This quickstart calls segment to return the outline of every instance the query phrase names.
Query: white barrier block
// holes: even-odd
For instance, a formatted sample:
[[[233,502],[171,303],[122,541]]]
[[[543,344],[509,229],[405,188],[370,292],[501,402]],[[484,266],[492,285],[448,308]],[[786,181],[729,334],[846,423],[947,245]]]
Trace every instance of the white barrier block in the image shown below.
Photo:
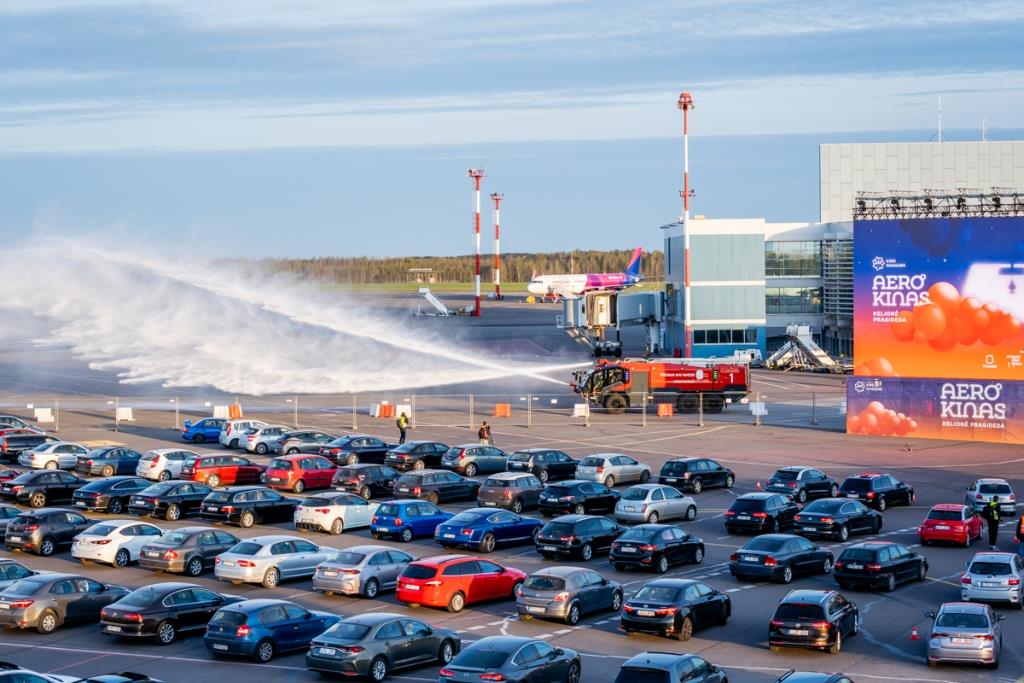
[[[574,404],[573,415],[574,418],[583,417],[587,417],[590,413],[589,408],[589,404],[578,404]]]
[[[842,416],[847,415],[848,408],[847,403],[847,398],[842,398],[839,405],[838,414]]]
[[[755,416],[764,416],[768,414],[766,402],[751,402],[749,403],[751,414]]]
[[[229,406],[213,406],[213,417],[220,419],[229,419]]]
[[[37,408],[34,410],[35,420],[39,423],[54,423],[54,416],[51,408]]]
[[[371,404],[370,409],[370,416],[374,418],[378,418],[380,414],[380,404]]]
[[[130,421],[134,421],[133,412],[132,407],[117,407],[116,413],[117,421],[121,422]]]

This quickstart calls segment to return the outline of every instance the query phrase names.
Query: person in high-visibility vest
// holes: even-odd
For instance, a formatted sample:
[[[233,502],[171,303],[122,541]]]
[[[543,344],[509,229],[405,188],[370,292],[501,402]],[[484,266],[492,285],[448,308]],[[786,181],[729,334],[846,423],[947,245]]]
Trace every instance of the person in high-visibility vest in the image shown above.
[[[993,550],[998,550],[997,540],[998,538],[998,529],[1001,518],[999,500],[998,496],[993,496],[992,500],[984,506],[981,512],[981,516],[986,520],[987,524],[990,547]]]
[[[409,426],[409,421],[407,416],[403,411],[396,420],[396,423],[400,433],[399,444],[404,444],[406,440],[406,432]]]

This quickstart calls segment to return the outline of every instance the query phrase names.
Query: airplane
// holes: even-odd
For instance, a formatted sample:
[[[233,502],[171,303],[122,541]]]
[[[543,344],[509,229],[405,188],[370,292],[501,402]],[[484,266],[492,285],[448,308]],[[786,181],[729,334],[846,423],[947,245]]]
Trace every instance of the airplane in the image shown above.
[[[642,248],[637,246],[624,272],[591,274],[562,274],[534,276],[526,288],[529,293],[544,297],[576,298],[588,292],[601,291],[619,291],[641,282],[640,268]]]

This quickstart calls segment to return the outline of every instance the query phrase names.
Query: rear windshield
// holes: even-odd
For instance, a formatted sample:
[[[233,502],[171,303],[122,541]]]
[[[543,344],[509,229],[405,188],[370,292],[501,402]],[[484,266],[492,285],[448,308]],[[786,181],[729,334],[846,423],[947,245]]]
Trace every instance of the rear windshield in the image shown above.
[[[991,483],[987,484],[981,484],[978,489],[981,494],[1008,494],[1012,493],[1012,489],[1008,484],[1002,483],[994,484]]]
[[[165,545],[179,545],[184,543],[189,540],[191,534],[187,532],[177,531],[171,531],[166,533],[161,537],[153,542]]]
[[[458,655],[451,663],[455,666],[463,666],[469,668],[490,670],[500,668],[509,657],[511,653],[497,651],[475,650],[471,648]]]
[[[362,640],[369,633],[370,627],[365,625],[343,622],[338,622],[321,635],[337,637],[341,639]]]
[[[784,481],[795,481],[799,472],[787,470],[779,470],[771,477],[774,479]]]
[[[228,502],[233,498],[233,493],[229,491],[213,491],[204,500],[208,502]]]
[[[939,615],[936,621],[937,626],[948,628],[961,628],[986,629],[990,626],[987,619],[983,614],[977,613],[968,613],[946,612]]]
[[[126,606],[139,607],[147,607],[154,604],[162,598],[164,592],[159,592],[151,588],[143,588],[133,592],[121,599],[118,603],[118,607]]]
[[[753,539],[743,546],[739,551],[757,551],[774,552],[780,550],[788,540],[779,539],[775,539],[759,537]]]
[[[362,474],[359,469],[353,468],[338,468],[335,475],[339,478],[356,478]]]
[[[731,509],[736,512],[743,512],[762,511],[764,508],[764,500],[754,499],[737,499],[732,504]]]
[[[25,596],[34,594],[47,584],[39,581],[35,581],[27,579],[17,581],[1,591],[5,594],[20,596]]]
[[[493,478],[489,478],[484,481],[483,487],[500,488],[505,488],[510,486],[510,480]]]
[[[774,619],[785,620],[820,620],[824,618],[824,612],[822,607],[816,604],[796,603],[783,603],[778,606]]]
[[[683,474],[687,472],[688,468],[688,463],[684,462],[667,462],[662,467],[660,473],[663,474]]]
[[[868,479],[851,478],[844,481],[842,485],[843,490],[855,492],[867,492],[871,490],[872,486],[872,481]]]
[[[637,593],[633,596],[633,600],[664,602],[675,602],[681,593],[681,589],[675,587],[665,586],[651,586],[649,585],[644,587]]]
[[[402,572],[401,576],[405,578],[416,579],[428,579],[434,577],[437,571],[436,568],[417,564],[409,564]]]
[[[562,590],[565,586],[565,582],[563,578],[543,575],[534,575],[528,577],[525,582],[525,587],[531,589],[544,591],[549,590]]]
[[[838,513],[845,501],[842,501],[822,499],[814,502],[804,508],[803,512],[816,513],[833,514]]]
[[[228,551],[230,553],[242,555],[250,555],[248,556],[256,555],[261,550],[263,546],[257,543],[252,542],[242,541],[231,547]]]
[[[1002,562],[980,561],[976,561],[971,564],[969,572],[972,574],[1004,576],[1012,574],[1011,565],[1008,563]]]
[[[301,505],[305,507],[330,506],[335,504],[335,500],[322,497],[309,497],[302,501]]]
[[[630,683],[671,683],[671,677],[669,672],[664,670],[629,667],[622,667],[615,681],[627,681]]]
[[[414,485],[420,483],[422,479],[422,476],[417,474],[404,474],[396,481],[400,484],[410,484]]]
[[[356,565],[363,561],[365,554],[348,551],[342,551],[333,556],[331,560],[333,562],[346,565]]]
[[[521,452],[517,452],[512,454],[508,459],[511,463],[512,461],[519,462],[528,462],[533,454]]]
[[[628,530],[616,539],[622,541],[647,541],[651,540],[661,532],[662,529],[646,527],[635,527]]]
[[[554,535],[569,534],[573,533],[574,525],[566,522],[549,522],[541,529],[545,536]]]
[[[588,456],[583,459],[579,464],[580,466],[593,467],[603,466],[606,460],[602,457]]]
[[[244,613],[222,609],[216,612],[210,621],[211,624],[219,624],[231,626],[238,626],[246,623],[248,616]]]
[[[557,497],[574,495],[574,490],[565,486],[549,486],[545,489],[545,493],[551,496]]]
[[[448,520],[447,524],[472,524],[485,517],[485,514],[467,511],[458,514]]]
[[[159,454],[152,452],[144,453],[140,459],[143,462],[149,462],[155,460],[159,458]]]
[[[622,500],[633,501],[639,501],[646,500],[649,493],[649,489],[631,488],[622,495]]]
[[[272,459],[268,464],[268,469],[275,469],[290,470],[292,467],[292,462],[288,460],[282,459]]]
[[[377,510],[377,515],[382,516],[396,516],[400,514],[400,509],[397,505],[385,503],[379,506]]]
[[[958,510],[931,510],[926,519],[949,521],[962,521],[962,513]]]
[[[876,553],[874,550],[854,548],[848,548],[842,552],[840,559],[845,561],[862,562],[871,562],[875,560]]]
[[[152,484],[142,491],[141,490],[140,495],[157,496],[165,494],[176,486],[180,484],[180,482],[162,482],[160,483]]]
[[[102,536],[108,535],[119,528],[113,525],[100,523],[86,529],[84,533],[89,535]]]

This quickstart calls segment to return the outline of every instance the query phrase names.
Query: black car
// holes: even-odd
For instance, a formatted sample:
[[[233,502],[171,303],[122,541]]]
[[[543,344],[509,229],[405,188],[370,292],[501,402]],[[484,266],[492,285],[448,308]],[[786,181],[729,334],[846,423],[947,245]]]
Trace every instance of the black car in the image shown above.
[[[360,463],[354,465],[342,466],[337,469],[332,480],[332,486],[334,490],[357,494],[367,500],[379,495],[389,496],[393,494],[394,483],[401,476],[393,469],[384,465]]]
[[[671,459],[663,465],[659,473],[658,483],[696,494],[707,488],[720,487],[731,488],[735,481],[735,473],[709,458],[693,457]]]
[[[603,517],[573,514],[560,516],[545,524],[535,538],[535,550],[546,558],[559,557],[575,557],[588,562],[596,553],[609,551],[613,543],[625,529],[621,526]]]
[[[801,508],[788,496],[763,492],[755,492],[739,496],[725,513],[725,526],[727,533],[731,534],[743,532],[748,533],[777,533],[781,530],[792,528],[796,516]]]
[[[384,459],[384,464],[398,471],[421,470],[428,467],[439,468],[441,464],[441,458],[449,447],[443,443],[430,441],[409,441],[388,451]]]
[[[524,449],[511,454],[508,458],[506,465],[507,471],[518,472],[527,472],[533,474],[542,482],[570,479],[574,477],[579,461],[572,458],[563,452],[549,449]]]
[[[641,524],[627,530],[612,543],[609,560],[617,570],[622,571],[628,568],[650,569],[664,574],[671,565],[686,563],[701,563],[704,558],[704,543],[702,539],[686,532],[677,526],[664,524]]]
[[[37,470],[24,473],[7,482],[0,483],[0,499],[10,500],[16,503],[36,508],[50,504],[71,502],[75,491],[88,483],[88,481],[67,472],[56,470]]]
[[[860,626],[857,606],[836,591],[818,590],[793,590],[781,601],[769,623],[768,641],[771,651],[778,652],[784,647],[797,647],[824,650],[836,655],[841,651],[843,637],[857,635]]]
[[[401,475],[394,484],[394,496],[399,499],[416,498],[434,503],[464,500],[475,500],[480,486],[480,482],[465,478],[453,472],[445,470],[420,470]]]
[[[0,436],[0,457],[7,461],[12,463],[17,461],[19,455],[25,451],[29,451],[42,444],[59,441],[59,439],[45,434],[31,433],[17,433],[4,436]]]
[[[114,476],[107,478],[90,482],[75,491],[72,498],[75,508],[106,512],[113,514],[121,514],[125,511],[132,496],[148,487],[150,482],[139,477],[131,476]]]
[[[897,584],[908,581],[924,581],[927,575],[928,563],[926,558],[901,544],[883,541],[869,541],[851,545],[845,548],[836,561],[833,575],[840,588],[846,588],[852,586],[864,586],[883,589],[890,592],[896,589]]]
[[[220,594],[195,584],[176,582],[161,582],[138,588],[119,600],[102,609],[100,616],[100,634],[124,638],[152,638],[162,645],[168,645],[174,642],[179,633],[203,632],[212,616],[220,607],[242,601],[241,597]]]
[[[581,677],[581,656],[573,650],[556,647],[542,640],[511,636],[488,636],[471,643],[447,665],[438,672],[438,683],[449,683],[467,681],[504,681],[508,683],[531,683],[535,681],[556,681],[579,682],[587,679]]]
[[[765,579],[789,584],[795,576],[815,574],[827,574],[831,572],[834,560],[831,552],[820,548],[806,539],[799,536],[787,534],[765,534],[752,539],[730,556],[729,571],[735,577],[742,580]]]
[[[775,683],[854,683],[852,679],[841,673],[801,672],[790,670],[785,673],[776,680]]]
[[[24,512],[9,522],[4,543],[9,550],[21,550],[44,556],[52,555],[60,546],[70,546],[74,537],[94,523],[78,513],[57,508],[45,508]]]
[[[136,473],[142,454],[134,450],[122,447],[102,447],[92,450],[88,454],[78,456],[75,471],[81,474],[94,475],[105,477],[122,474],[131,476]]]
[[[231,533],[208,527],[196,526],[173,529],[141,548],[139,555],[139,566],[152,570],[184,574],[194,577],[201,575],[205,570],[214,568],[216,557],[238,543],[240,539]]]
[[[697,580],[661,578],[647,583],[631,598],[624,603],[619,626],[628,635],[634,632],[652,633],[685,641],[691,638],[694,630],[714,624],[725,624],[731,614],[731,601],[729,596],[716,590]]]
[[[129,590],[122,587],[98,582],[92,579],[73,574],[47,572],[34,575],[18,581],[0,592],[0,625],[4,628],[33,628],[44,634],[49,634],[65,623],[96,622],[102,608],[128,594]]]
[[[891,505],[911,505],[915,499],[915,493],[913,488],[897,479],[890,474],[867,472],[845,478],[840,488],[840,497],[857,499],[881,512]]]
[[[801,510],[794,519],[794,529],[797,533],[811,538],[826,537],[845,542],[851,534],[877,534],[882,527],[883,519],[881,513],[869,509],[859,501],[840,498],[829,498],[814,501]]]
[[[837,482],[819,469],[808,467],[791,466],[779,469],[770,477],[764,491],[788,495],[801,504],[810,499],[826,497],[837,497],[839,490]]]
[[[679,680],[688,683],[727,683],[726,673],[697,655],[660,652],[642,652],[625,661],[620,668],[614,683],[674,683]]]
[[[397,444],[387,443],[379,438],[367,435],[350,435],[341,437],[320,446],[319,454],[331,460],[339,465],[353,465],[357,463],[370,463],[383,464],[387,452],[397,447]]]
[[[202,503],[213,489],[205,484],[196,482],[167,481],[151,484],[131,497],[128,508],[132,514],[151,516],[173,521],[185,516],[199,513]]]
[[[538,507],[540,497],[544,490],[544,486],[536,476],[525,472],[506,472],[497,473],[490,476],[482,483],[477,495],[477,504],[481,507],[501,507],[520,514],[524,509]]]
[[[565,513],[585,514],[596,513],[613,513],[621,494],[600,483],[576,480],[569,480],[547,486],[540,496],[538,508],[544,517]]]
[[[273,490],[258,486],[235,486],[215,490],[206,497],[200,508],[200,517],[207,521],[235,524],[248,529],[257,523],[292,521],[295,507],[300,503],[297,499],[290,499]]]

